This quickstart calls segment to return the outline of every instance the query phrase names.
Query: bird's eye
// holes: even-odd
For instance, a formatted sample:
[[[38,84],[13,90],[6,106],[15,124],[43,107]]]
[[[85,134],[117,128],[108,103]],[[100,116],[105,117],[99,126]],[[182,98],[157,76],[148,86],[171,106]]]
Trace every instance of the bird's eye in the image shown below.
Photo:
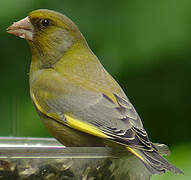
[[[51,22],[47,19],[43,19],[41,22],[41,24],[45,27],[47,27],[49,24]]]

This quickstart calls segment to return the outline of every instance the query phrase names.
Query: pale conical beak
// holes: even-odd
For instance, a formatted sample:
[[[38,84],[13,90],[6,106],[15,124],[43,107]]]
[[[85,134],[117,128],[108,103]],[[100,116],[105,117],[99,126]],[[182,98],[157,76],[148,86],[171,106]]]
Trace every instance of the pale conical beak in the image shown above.
[[[7,32],[14,35],[18,36],[27,40],[33,41],[31,40],[33,40],[34,28],[30,21],[28,17],[25,18],[19,21],[14,23],[10,26],[7,28]]]

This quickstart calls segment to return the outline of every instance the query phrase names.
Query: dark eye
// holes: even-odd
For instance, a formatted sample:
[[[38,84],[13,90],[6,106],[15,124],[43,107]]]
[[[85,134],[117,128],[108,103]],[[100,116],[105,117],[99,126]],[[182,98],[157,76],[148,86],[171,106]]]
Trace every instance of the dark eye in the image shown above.
[[[49,24],[51,22],[47,19],[43,19],[41,22],[41,24],[45,27],[47,27]]]

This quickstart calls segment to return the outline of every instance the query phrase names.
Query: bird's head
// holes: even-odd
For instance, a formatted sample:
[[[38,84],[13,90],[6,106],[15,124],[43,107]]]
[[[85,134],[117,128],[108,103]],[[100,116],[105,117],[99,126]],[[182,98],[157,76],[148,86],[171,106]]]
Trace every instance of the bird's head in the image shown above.
[[[80,43],[84,45],[87,45],[85,40],[83,36],[80,32],[75,24],[68,18],[62,14],[54,11],[43,9],[39,9],[41,10],[36,10],[31,12],[27,17],[19,21],[14,23],[9,27],[7,29],[8,33],[13,34],[22,38],[26,39],[29,43],[33,56],[37,56],[42,59],[46,59],[46,63],[48,66],[53,63],[49,61],[55,61],[61,57],[75,42]]]

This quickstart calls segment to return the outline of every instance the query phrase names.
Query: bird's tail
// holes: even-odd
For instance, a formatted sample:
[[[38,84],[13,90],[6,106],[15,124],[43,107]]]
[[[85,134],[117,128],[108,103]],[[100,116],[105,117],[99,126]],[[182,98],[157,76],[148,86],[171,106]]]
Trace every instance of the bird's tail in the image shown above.
[[[128,150],[141,160],[149,171],[153,174],[161,174],[168,170],[174,173],[183,173],[182,171],[171,164],[164,158],[160,155],[158,154],[161,153],[154,150],[152,151],[141,150],[143,149],[138,149],[130,147],[126,147]]]

